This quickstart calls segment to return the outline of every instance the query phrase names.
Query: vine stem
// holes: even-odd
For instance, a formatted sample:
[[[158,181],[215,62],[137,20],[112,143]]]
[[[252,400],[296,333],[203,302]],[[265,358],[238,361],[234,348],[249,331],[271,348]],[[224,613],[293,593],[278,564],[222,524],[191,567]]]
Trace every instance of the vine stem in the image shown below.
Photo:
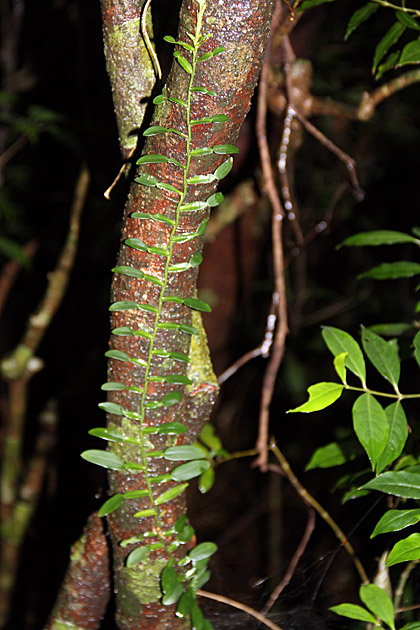
[[[410,394],[394,393],[396,394],[382,392],[380,391],[372,390],[366,387],[365,388],[361,387],[351,386],[345,383],[343,386],[345,390],[354,391],[368,393],[372,395],[383,397],[396,399],[400,401],[406,399],[416,399],[420,398],[420,393],[416,394]]]
[[[353,547],[342,530],[329,514],[322,506],[307,490],[301,483],[292,470],[288,461],[273,439],[272,439],[269,447],[279,463],[281,469],[287,477],[289,481],[296,491],[301,497],[305,503],[310,505],[321,517],[327,523],[343,546],[352,560],[355,567],[363,583],[366,584],[369,582],[366,572]]]
[[[410,13],[420,17],[420,10],[409,8],[402,6],[395,5],[391,3],[386,0],[372,0],[372,1],[381,6],[394,9],[400,11],[407,13]]]
[[[273,342],[271,355],[263,379],[259,416],[258,434],[256,444],[259,454],[254,464],[263,471],[267,469],[267,451],[269,420],[269,412],[278,371],[284,354],[285,342],[288,331],[287,306],[284,270],[284,258],[282,237],[283,231],[283,222],[285,213],[276,188],[267,138],[266,120],[267,114],[268,77],[270,59],[270,44],[269,42],[261,73],[258,95],[256,133],[265,190],[269,198],[272,208],[272,242],[274,277],[275,287],[273,294],[272,301],[278,319],[278,323]],[[272,22],[272,33],[281,15],[281,5],[277,4],[275,9]]]
[[[199,589],[196,595],[222,603],[237,609],[241,610],[246,613],[253,617],[266,626],[272,630],[283,630],[282,628],[254,609],[242,603],[232,599],[224,596]]]

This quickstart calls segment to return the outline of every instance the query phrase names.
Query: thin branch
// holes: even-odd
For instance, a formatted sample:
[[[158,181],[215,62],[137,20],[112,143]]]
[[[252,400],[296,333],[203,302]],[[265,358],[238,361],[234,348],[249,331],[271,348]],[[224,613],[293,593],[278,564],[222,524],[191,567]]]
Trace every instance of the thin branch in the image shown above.
[[[399,579],[394,595],[394,607],[396,611],[401,611],[400,606],[403,593],[407,582],[409,578],[411,573],[418,564],[418,561],[410,561],[401,573]]]
[[[362,96],[361,102],[357,110],[358,119],[364,121],[371,118],[377,105],[397,92],[420,81],[420,69],[414,69],[382,85],[370,94],[368,92],[364,92]]]
[[[19,153],[28,142],[28,138],[26,134],[23,134],[17,138],[12,144],[7,147],[0,156],[0,173],[4,169],[7,164]]]
[[[349,555],[363,583],[370,583],[366,572],[357,555],[353,547],[342,530],[329,514],[322,506],[307,490],[301,483],[292,470],[289,463],[279,448],[274,440],[271,440],[270,449],[276,458],[289,481],[296,491],[301,497],[305,503],[310,505],[330,527]]]
[[[262,614],[250,607],[237,601],[224,596],[218,594],[212,593],[199,589],[197,591],[197,595],[225,604],[237,609],[241,610],[246,613],[253,617],[266,626],[272,630],[282,630],[282,628],[267,618]]]
[[[22,260],[10,260],[2,267],[0,275],[0,315],[2,312],[11,289],[13,286],[18,274],[22,267]],[[36,239],[31,239],[23,248],[23,252],[27,260],[32,259],[37,249],[39,244]]]
[[[284,212],[275,184],[271,162],[266,130],[268,79],[268,73],[270,58],[270,49],[268,45],[266,56],[262,68],[258,96],[256,132],[262,170],[264,186],[272,206],[272,242],[274,277],[275,288],[273,294],[272,301],[278,320],[278,325],[274,338],[271,356],[264,374],[260,406],[258,434],[256,444],[259,454],[254,466],[259,466],[262,471],[266,470],[268,454],[267,450],[269,419],[269,410],[274,390],[275,383],[284,352],[286,335],[288,331],[286,294],[284,272],[284,259],[282,237],[282,231]],[[279,5],[277,5],[273,18],[273,26],[279,18]]]
[[[262,615],[266,615],[270,610],[279,597],[282,592],[290,582],[293,576],[297,566],[308,544],[315,527],[315,511],[311,506],[307,506],[308,512],[307,522],[303,536],[291,559],[283,578],[273,591],[270,596],[267,602],[261,611]]]

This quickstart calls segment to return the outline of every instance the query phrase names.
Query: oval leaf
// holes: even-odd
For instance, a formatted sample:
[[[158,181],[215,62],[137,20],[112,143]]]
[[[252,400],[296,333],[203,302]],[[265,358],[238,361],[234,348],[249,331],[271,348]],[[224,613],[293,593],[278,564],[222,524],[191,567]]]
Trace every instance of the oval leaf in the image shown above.
[[[309,394],[309,400],[305,403],[294,409],[288,411],[287,413],[301,412],[302,413],[308,413],[324,409],[334,403],[340,397],[343,390],[343,385],[337,383],[327,382],[323,382],[310,386],[307,390]]]
[[[372,71],[375,72],[379,63],[383,58],[390,48],[392,46],[396,43],[406,29],[400,22],[395,22],[383,37],[378,44],[375,50]]]
[[[346,40],[350,35],[360,24],[368,19],[378,9],[378,5],[377,5],[372,2],[369,2],[353,13],[349,21],[344,39]]]
[[[148,154],[139,158],[136,163],[138,165],[149,163],[166,163],[168,162],[168,158],[166,156],[158,154]]]
[[[362,326],[362,341],[363,347],[367,355],[371,362],[381,375],[392,384],[398,394],[398,385],[400,374],[400,362],[398,354],[395,349],[377,334]]]
[[[165,127],[159,126],[151,126],[143,132],[143,135],[147,137],[160,134],[165,133],[168,131]]]
[[[223,144],[221,145],[217,145],[213,147],[213,152],[217,154],[237,154],[241,151],[235,146],[231,144]]]
[[[420,533],[414,533],[405,539],[398,541],[390,551],[386,564],[387,568],[401,562],[420,560]]]
[[[120,507],[124,501],[124,498],[122,494],[116,494],[108,499],[101,507],[98,511],[98,516],[103,517],[111,513]]]
[[[335,357],[345,351],[347,355],[345,362],[346,367],[358,377],[365,385],[366,377],[366,368],[363,354],[359,345],[350,334],[340,329],[326,326],[322,330],[322,335],[327,346]]]
[[[409,278],[420,274],[420,264],[404,261],[399,261],[392,263],[384,263],[373,268],[359,275],[358,278],[370,278],[378,280],[405,278]]]
[[[184,492],[184,491],[188,486],[188,484],[181,484],[181,485],[173,487],[156,497],[155,502],[156,505],[160,505],[169,501],[177,497]]]
[[[164,396],[161,400],[161,402],[165,407],[169,407],[177,403],[181,400],[183,395],[182,392],[176,391],[172,391],[174,392],[170,392]]]
[[[120,416],[123,414],[124,410],[122,406],[118,404],[110,402],[104,402],[98,404],[98,407],[106,412],[111,414]]]
[[[372,246],[389,245],[401,243],[409,243],[420,244],[418,239],[408,234],[396,231],[388,230],[379,230],[375,231],[369,231],[356,234],[348,238],[339,245],[339,247],[348,246]],[[373,6],[377,8],[377,5],[370,4]]]
[[[372,623],[376,625],[376,618],[370,613],[365,609],[360,606],[353,604],[341,604],[336,606],[330,607],[330,610],[341,616],[366,622]]]
[[[398,531],[412,525],[417,524],[420,520],[420,509],[411,509],[409,510],[388,510],[380,519],[371,535],[372,538],[380,534]]]
[[[360,588],[359,593],[360,599],[368,608],[372,613],[382,620],[393,630],[395,630],[394,616],[395,616],[393,603],[385,590],[374,584],[363,584]]]
[[[420,473],[415,473],[403,471],[398,471],[396,472],[386,472],[373,479],[362,486],[362,489],[371,489],[380,491],[389,494],[405,498],[420,499]]]
[[[394,461],[402,452],[408,436],[408,425],[405,413],[400,402],[396,401],[387,407],[385,410],[389,426],[389,434],[388,441],[382,453],[378,459],[376,469],[377,473],[380,473],[387,466]]]
[[[194,562],[209,558],[215,553],[216,553],[218,548],[216,544],[212,542],[203,542],[195,547],[189,552],[188,557]]]
[[[101,450],[91,449],[93,450],[88,450],[81,453],[81,457],[87,461],[108,469],[115,470],[124,470],[124,463],[119,456],[111,452]]]
[[[137,565],[146,559],[147,559],[150,553],[150,550],[148,546],[140,546],[133,550],[127,557],[126,562],[126,566],[129,568],[133,567]]]
[[[165,459],[171,461],[186,461],[200,459],[206,458],[203,452],[201,448],[191,445],[183,445],[167,448],[164,454]]]
[[[227,160],[218,167],[214,173],[215,179],[216,177],[219,181],[220,180],[227,176],[231,170],[233,165],[233,160],[232,158],[228,158],[228,160]]]
[[[192,309],[204,312],[211,312],[211,307],[205,302],[199,299],[195,298],[185,298],[183,301],[184,304]]]
[[[357,436],[368,456],[374,469],[377,462],[387,443],[389,435],[389,427],[387,418],[385,412],[379,402],[371,394],[367,393],[361,395],[354,403],[352,412],[354,429]]]
[[[178,482],[187,481],[201,475],[210,469],[210,463],[205,459],[196,460],[190,461],[175,468],[171,473],[171,479]]]
[[[420,63],[420,39],[417,39],[406,44],[402,51],[401,56],[397,65],[399,67],[410,64],[416,64]]]
[[[327,468],[340,465],[346,462],[347,459],[339,445],[335,442],[319,448],[314,452],[304,470],[307,471],[317,468]]]

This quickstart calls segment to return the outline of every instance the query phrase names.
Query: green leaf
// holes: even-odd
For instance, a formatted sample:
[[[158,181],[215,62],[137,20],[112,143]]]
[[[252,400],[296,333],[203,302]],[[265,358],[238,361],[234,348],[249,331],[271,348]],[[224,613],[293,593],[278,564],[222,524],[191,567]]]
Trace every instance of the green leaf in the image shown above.
[[[211,307],[205,302],[199,299],[195,298],[185,298],[183,301],[184,305],[185,305],[195,310],[201,311],[204,312],[211,312]]]
[[[170,192],[176,193],[177,195],[182,196],[182,191],[181,191],[171,184],[170,184],[163,182],[158,182],[156,185],[157,188]]]
[[[409,278],[420,274],[420,264],[404,261],[398,261],[391,263],[383,263],[359,275],[358,278],[370,278],[378,280],[405,278]]]
[[[147,559],[150,553],[150,548],[147,546],[140,546],[133,550],[127,557],[126,562],[126,567],[131,568],[137,565]]]
[[[144,272],[139,269],[136,269],[132,267],[123,265],[124,266],[118,266],[113,268],[112,271],[115,273],[131,276],[129,277],[142,278],[144,277]]]
[[[371,489],[380,491],[389,494],[405,498],[420,499],[420,474],[403,471],[398,471],[396,472],[385,472],[363,485],[361,489]]]
[[[85,460],[89,462],[108,469],[115,470],[124,470],[124,463],[121,458],[114,453],[107,451],[92,449],[93,450],[88,450],[81,453],[81,457]]]
[[[215,207],[219,205],[223,202],[224,198],[223,194],[219,192],[216,192],[216,193],[210,196],[207,200],[207,204],[211,207]]]
[[[172,391],[162,397],[161,402],[165,407],[169,407],[181,401],[183,395],[182,392],[176,391]]]
[[[225,51],[226,50],[225,46],[217,46],[217,47],[213,49],[212,54],[213,52],[213,56],[215,56]]]
[[[104,402],[98,404],[98,407],[108,413],[120,416],[123,414],[124,410],[122,406],[118,404],[110,402]]]
[[[191,75],[193,72],[192,66],[191,66],[190,62],[177,51],[174,51],[174,56],[179,64],[187,73]]]
[[[364,448],[371,462],[373,470],[375,468],[379,457],[383,451],[387,443],[389,435],[389,427],[387,417],[382,407],[375,397],[368,393],[365,393],[358,397],[354,404],[352,409],[354,430],[360,442]]]
[[[363,347],[367,355],[371,362],[381,375],[393,385],[398,394],[398,384],[400,376],[400,362],[398,354],[395,349],[378,335],[363,326],[362,327],[362,341]]]
[[[199,211],[204,209],[208,207],[209,203],[200,201],[196,201],[181,206],[179,211],[186,212],[195,211]],[[196,234],[194,234],[195,238]]]
[[[208,147],[198,147],[200,148],[193,149],[190,153],[191,156],[197,156],[208,155],[212,153],[214,153],[213,152],[212,148]]]
[[[89,435],[91,435],[108,441],[117,442],[124,442],[124,436],[116,430],[111,429],[107,428],[99,427],[97,428],[93,428],[88,431]]]
[[[143,132],[143,135],[147,137],[160,134],[165,133],[168,131],[165,127],[159,126],[151,126]]]
[[[334,367],[338,376],[343,383],[344,384],[346,384],[346,369],[345,364],[346,358],[348,354],[347,352],[345,352],[338,354],[334,359]]]
[[[129,361],[131,360],[128,354],[124,352],[117,350],[110,350],[106,352],[105,353],[104,357],[105,356],[112,359],[124,361]]]
[[[189,590],[183,593],[178,603],[175,614],[177,617],[182,618],[190,614],[192,610],[195,599],[191,592]]]
[[[350,247],[357,246],[361,247],[364,246],[376,246],[397,244],[404,243],[413,243],[419,245],[419,240],[408,234],[396,231],[388,230],[379,230],[375,231],[369,231],[356,234],[346,239],[339,245],[337,249],[346,246]],[[377,5],[372,4],[372,6],[377,7]]]
[[[377,45],[375,50],[372,70],[373,74],[376,70],[379,63],[383,58],[388,51],[398,40],[406,29],[400,22],[395,22],[383,37]]]
[[[160,104],[165,101],[168,100],[166,96],[162,94],[161,94],[157,96],[153,99],[153,104]]]
[[[133,516],[137,518],[149,517],[150,516],[156,516],[157,512],[157,508],[147,508],[135,513]]]
[[[340,397],[343,390],[343,385],[337,383],[327,382],[323,382],[310,386],[307,390],[309,394],[309,400],[305,403],[296,408],[287,411],[287,413],[301,412],[302,413],[308,413],[324,409],[334,403]]]
[[[377,628],[377,625],[375,617],[365,609],[360,606],[353,604],[342,604],[330,607],[330,610],[341,616],[366,622],[373,623]]]
[[[412,525],[417,524],[420,520],[420,509],[396,510],[391,509],[386,512],[377,523],[371,535],[371,538],[381,534],[398,531]]]
[[[373,2],[369,2],[354,12],[349,21],[344,39],[347,40],[350,35],[358,26],[369,18],[378,9],[378,5]]]
[[[156,505],[160,505],[174,499],[184,492],[184,491],[188,486],[187,482],[181,485],[175,486],[164,492],[156,497],[155,502]]]
[[[231,144],[223,144],[221,145],[217,145],[213,147],[213,152],[217,154],[237,154],[241,151],[235,146]]]
[[[207,184],[213,182],[217,178],[215,174],[205,174],[201,175],[193,176],[187,179],[187,183],[190,184]]]
[[[133,499],[142,498],[148,496],[148,492],[149,493],[147,489],[142,489],[144,490],[134,490],[123,493],[124,499]]]
[[[363,354],[358,343],[354,340],[352,336],[346,332],[337,328],[325,326],[322,330],[322,335],[327,346],[334,356],[336,356],[346,351],[347,355],[345,362],[346,367],[360,379],[363,385],[365,385],[366,377],[366,368]]]
[[[101,390],[106,391],[121,391],[127,389],[127,386],[122,383],[116,382],[106,382],[101,386]]]
[[[399,67],[410,64],[416,64],[420,63],[420,38],[410,42],[403,48],[399,62],[396,66]]]
[[[395,461],[402,451],[406,442],[408,435],[408,426],[406,416],[400,401],[396,401],[387,407],[385,410],[389,426],[389,435],[387,443],[377,462],[376,472],[379,473],[387,466],[394,461]]]
[[[132,301],[124,300],[126,301],[119,301],[114,303],[110,305],[109,309],[111,312],[118,311],[129,310],[133,310],[138,308],[138,306],[136,302]]]
[[[172,359],[186,363],[190,363],[190,358],[186,355],[182,353],[178,352],[171,352],[169,355]]]
[[[194,562],[197,562],[201,560],[206,559],[210,557],[216,553],[218,548],[216,544],[212,542],[203,542],[198,545],[191,550],[188,554],[189,558]]]
[[[191,612],[192,630],[205,630],[204,625],[204,619],[203,614],[201,610],[196,603],[193,607]],[[200,584],[197,588],[201,588]]]
[[[400,50],[396,50],[390,54],[386,57],[383,63],[379,64],[375,77],[377,81],[382,77],[384,73],[388,71],[397,67],[397,63],[400,57]]]
[[[220,439],[215,433],[215,427],[211,423],[207,422],[203,427],[199,435],[199,439],[204,444],[211,450],[215,452],[222,450],[223,447]]]
[[[317,449],[315,451],[312,455],[310,460],[304,469],[307,471],[317,468],[327,468],[340,465],[347,461],[346,457],[338,443],[334,442]]]
[[[414,533],[408,537],[397,542],[391,550],[386,561],[386,566],[389,567],[401,562],[415,561],[420,559],[420,533]]]
[[[210,467],[200,475],[198,486],[199,490],[202,494],[206,493],[213,487],[215,479],[215,473],[214,468]]]
[[[396,16],[399,21],[406,27],[415,30],[419,31],[420,30],[420,26],[417,21],[416,19],[406,12],[402,11],[396,11]]]
[[[232,169],[233,163],[233,158],[229,158],[219,166],[214,173],[215,178],[219,180],[223,179],[225,177],[229,174]]]
[[[187,103],[184,100],[173,97],[169,97],[168,100],[173,103],[180,105],[184,107],[187,107]]]
[[[179,422],[168,422],[158,427],[158,434],[163,435],[180,435],[186,432],[187,430],[186,426]]]
[[[299,11],[305,10],[325,3],[335,1],[333,0],[305,0],[299,5],[298,10]]]
[[[134,335],[134,332],[130,327],[126,326],[121,326],[123,327],[117,327],[111,330],[112,334],[116,335],[117,336],[130,336]]]
[[[201,252],[197,252],[193,254],[189,260],[189,265],[194,268],[199,266],[202,263],[203,259]]]
[[[192,460],[201,459],[205,458],[205,454],[203,453],[202,449],[192,445],[181,445],[179,446],[169,447],[164,454],[165,459],[169,461],[187,461]]]
[[[359,595],[361,600],[373,614],[383,621],[393,630],[395,630],[394,616],[395,616],[393,604],[385,590],[374,584],[363,584],[359,590]]]
[[[171,374],[164,377],[163,377],[165,382],[172,384],[181,384],[188,385],[192,384],[192,382],[187,376],[180,374]]]
[[[211,117],[211,121],[215,123],[220,123],[228,121],[229,117],[225,114],[216,114]]]
[[[399,630],[420,630],[420,622],[410,622],[406,624]]]
[[[124,501],[124,498],[122,494],[116,494],[109,498],[101,507],[98,511],[98,516],[103,517],[111,513],[120,507]]]
[[[190,461],[175,468],[171,473],[171,479],[178,482],[187,481],[191,479],[201,475],[210,469],[210,464],[207,460],[203,459],[198,460],[194,459],[193,461]]]
[[[147,252],[148,251],[148,247],[147,246],[141,239],[137,238],[129,238],[124,241],[124,244],[136,250]]]
[[[168,162],[168,158],[166,156],[158,154],[146,154],[148,155],[144,155],[137,160],[136,163],[138,165],[150,163],[166,163]]]
[[[369,327],[369,331],[370,330],[382,336],[387,336],[392,337],[399,336],[403,334],[412,330],[413,326],[404,322],[397,322],[395,323],[390,323],[376,324]]]
[[[180,582],[179,582],[177,574],[174,568],[167,565],[163,570],[161,576],[161,585],[163,593],[162,603],[165,605],[170,605],[176,603],[181,596],[183,592],[183,588]]]
[[[197,62],[201,62],[209,59],[213,56],[213,52],[211,51],[209,51],[200,56],[197,60]]]
[[[414,357],[416,361],[420,368],[420,331],[418,332],[417,332],[413,340],[414,352]]]

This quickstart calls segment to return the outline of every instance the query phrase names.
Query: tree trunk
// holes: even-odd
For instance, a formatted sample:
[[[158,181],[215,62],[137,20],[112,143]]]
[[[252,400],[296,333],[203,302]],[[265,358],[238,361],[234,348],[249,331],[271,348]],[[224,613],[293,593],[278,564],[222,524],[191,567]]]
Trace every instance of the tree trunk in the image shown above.
[[[114,581],[117,598],[117,625],[121,630],[186,628],[187,621],[174,616],[174,606],[163,606],[160,578],[163,569],[174,560],[167,547],[174,537],[165,537],[186,509],[184,492],[161,505],[159,496],[178,485],[170,476],[175,464],[161,456],[163,451],[174,444],[193,443],[209,416],[217,390],[196,298],[196,283],[205,227],[209,214],[209,205],[195,203],[209,198],[216,192],[217,178],[197,184],[188,180],[195,176],[211,174],[226,161],[227,155],[216,151],[193,158],[191,152],[198,148],[230,144],[235,141],[249,106],[265,51],[273,5],[272,0],[227,0],[223,3],[209,2],[204,11],[201,32],[208,37],[200,48],[199,56],[222,45],[226,52],[194,65],[193,84],[214,91],[213,95],[191,91],[191,74],[175,60],[163,92],[165,96],[155,110],[151,124],[179,132],[154,133],[147,137],[143,153],[165,156],[166,162],[141,164],[138,175],[159,185],[143,185],[133,182],[125,209],[121,245],[111,291],[111,335],[109,356],[107,418],[109,428],[124,435],[124,441],[110,441],[109,450],[123,466],[109,472],[110,494],[119,496],[137,490],[137,498],[129,500],[125,495],[120,507],[107,516],[113,551]],[[196,33],[198,8],[196,1],[188,0],[182,4],[178,40],[191,43],[189,35]],[[150,555],[134,566],[127,566],[127,557],[143,538],[148,531],[147,543]],[[110,2],[103,2],[104,31],[115,17],[116,6],[133,9],[137,4]],[[181,422],[188,430],[179,436],[155,433],[164,423]],[[117,113],[128,85],[112,81]],[[130,137],[126,116],[117,115],[123,152],[123,137]],[[227,114],[227,122],[193,122],[203,118],[210,118]],[[176,49],[193,65],[191,52],[177,45]],[[130,119],[134,132],[141,122]],[[128,17],[138,25],[138,12]],[[112,38],[105,36],[106,47]],[[124,54],[124,46],[116,49]],[[179,102],[189,103],[188,109]]]

